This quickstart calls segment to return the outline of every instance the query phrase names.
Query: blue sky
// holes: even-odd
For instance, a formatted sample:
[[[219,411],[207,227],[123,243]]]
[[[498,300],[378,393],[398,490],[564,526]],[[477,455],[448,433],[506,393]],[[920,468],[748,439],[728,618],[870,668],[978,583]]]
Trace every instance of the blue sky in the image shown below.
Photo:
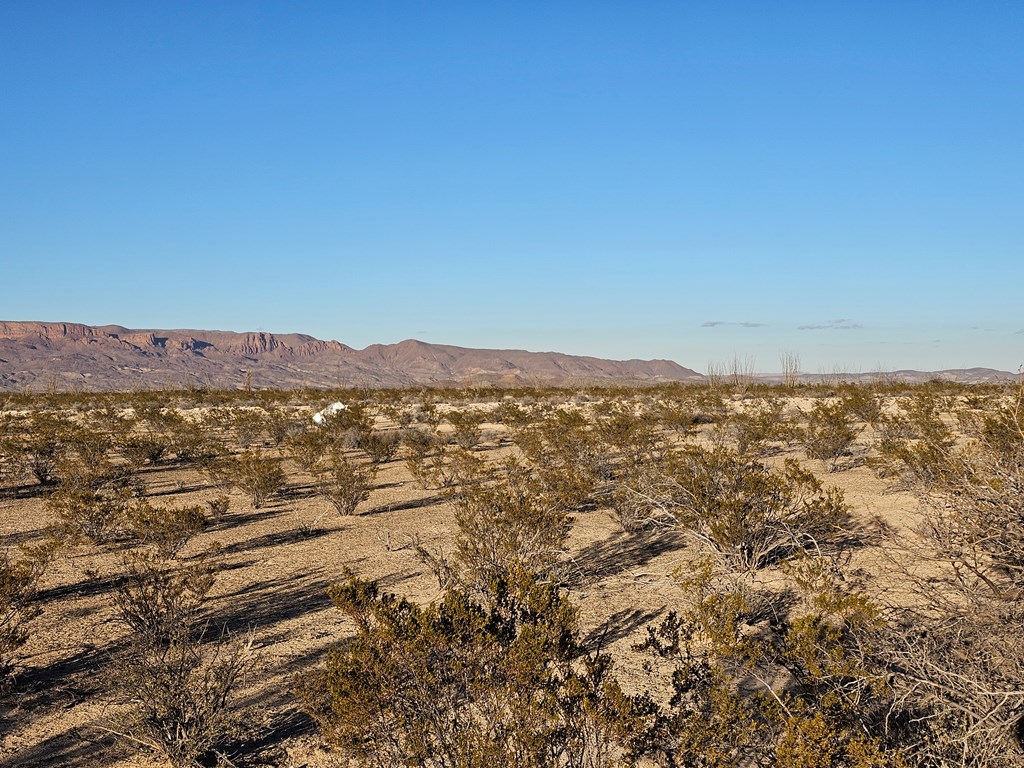
[[[807,371],[985,366],[1016,371],[1024,356],[1024,2],[761,2],[537,3],[134,2],[8,2],[0,9],[0,318],[307,333],[357,346],[411,338],[470,346],[553,350],[610,357],[666,357],[697,369],[738,356],[777,371],[781,352],[796,352]]]

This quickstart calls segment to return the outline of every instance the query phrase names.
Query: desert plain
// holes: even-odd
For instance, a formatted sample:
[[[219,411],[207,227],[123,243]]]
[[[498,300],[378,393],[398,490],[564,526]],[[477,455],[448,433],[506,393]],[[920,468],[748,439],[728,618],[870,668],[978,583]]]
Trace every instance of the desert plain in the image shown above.
[[[988,765],[1019,765],[1015,742],[1022,701],[1014,686],[1013,623],[992,629],[984,660],[957,671],[973,678],[961,691],[941,693],[949,668],[924,683],[905,656],[913,645],[862,654],[855,669],[819,671],[827,684],[798,679],[815,663],[795,660],[784,644],[801,616],[815,615],[839,634],[815,636],[825,658],[849,642],[853,614],[826,608],[798,569],[809,562],[835,599],[862,599],[871,606],[872,636],[906,641],[906,619],[946,622],[1016,617],[1020,599],[995,592],[1019,584],[1019,531],[998,518],[991,497],[1002,493],[1011,507],[1019,500],[1021,425],[1017,385],[894,382],[769,385],[729,380],[643,387],[174,391],[12,394],[0,401],[4,470],[0,493],[0,540],[9,562],[41,559],[25,603],[4,618],[23,622],[23,641],[4,648],[9,666],[0,712],[0,766],[162,766],[169,754],[139,720],[139,693],[124,670],[138,662],[139,627],[126,618],[124,596],[142,552],[171,574],[202,564],[211,578],[188,615],[201,669],[217,644],[242,650],[245,662],[225,701],[240,726],[195,757],[195,765],[341,766],[356,753],[336,748],[297,687],[323,673],[329,650],[349,643],[360,627],[328,597],[328,587],[356,576],[421,607],[439,606],[453,588],[487,602],[473,530],[509,525],[509,514],[488,518],[487,501],[527,489],[529,514],[554,515],[554,535],[540,544],[521,529],[505,542],[573,610],[578,654],[606,654],[624,696],[648,696],[668,713],[671,684],[664,653],[653,664],[647,630],[674,616],[689,616],[687,646],[707,654],[718,682],[738,700],[775,697],[789,717],[750,711],[743,722],[765,718],[759,741],[722,746],[718,764],[809,765],[782,751],[786,737],[814,741],[792,723],[836,707],[833,698],[857,689],[864,722],[834,720],[835,765],[927,765],[928,754],[997,745]],[[157,516],[196,509],[200,517],[167,549],[139,519],[140,507]],[[708,590],[741,600],[732,617],[710,609]],[[587,765],[629,764],[625,748],[615,740],[607,753]],[[958,504],[973,483],[988,483],[969,502],[990,507],[973,517]],[[951,655],[978,653],[977,627],[956,632],[965,644]],[[338,473],[355,468],[362,483],[343,500]],[[645,765],[676,765],[661,747],[635,758]],[[248,461],[275,478],[264,489],[241,467]],[[736,514],[742,531],[726,531],[708,516]],[[686,705],[710,722],[723,715],[704,701]],[[763,473],[766,484],[788,475],[787,483],[746,488],[744,475]],[[317,426],[312,415],[335,401],[346,405]],[[771,658],[744,641],[773,635]],[[757,488],[794,498],[754,503]],[[722,628],[736,636],[726,650],[714,638]],[[910,711],[924,726],[896,725]],[[964,532],[988,519],[993,531]],[[948,744],[927,730],[939,722]],[[701,478],[699,465],[719,474]]]

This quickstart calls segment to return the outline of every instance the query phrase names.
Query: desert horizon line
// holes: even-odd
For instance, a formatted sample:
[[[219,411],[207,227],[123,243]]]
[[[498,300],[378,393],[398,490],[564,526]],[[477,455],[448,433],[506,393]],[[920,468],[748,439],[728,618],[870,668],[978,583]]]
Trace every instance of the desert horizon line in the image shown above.
[[[853,365],[838,363],[802,367],[799,350],[779,350],[778,355],[778,369],[757,365],[757,355],[734,354],[688,366],[671,357],[609,357],[598,354],[563,351],[557,348],[533,349],[526,346],[480,346],[432,341],[412,335],[394,342],[373,342],[359,348],[336,338],[325,338],[302,331],[278,331],[259,326],[248,329],[181,327],[132,327],[117,323],[91,323],[63,320],[0,320],[0,338],[12,339],[6,328],[21,326],[80,328],[103,332],[116,338],[115,329],[124,334],[187,334],[191,335],[260,336],[277,340],[289,337],[303,337],[307,343],[336,344],[355,353],[413,343],[463,352],[517,353],[542,356],[546,355],[620,363],[671,363],[706,378],[737,376],[766,379],[772,379],[796,376],[811,380],[841,376],[869,377],[905,374],[914,375],[937,375],[960,372],[990,372],[994,375],[1016,377],[1021,373],[984,365],[968,365],[926,369],[911,366]],[[737,325],[749,328],[762,327],[762,323],[722,321],[708,321],[701,326]],[[835,323],[851,323],[844,319]]]

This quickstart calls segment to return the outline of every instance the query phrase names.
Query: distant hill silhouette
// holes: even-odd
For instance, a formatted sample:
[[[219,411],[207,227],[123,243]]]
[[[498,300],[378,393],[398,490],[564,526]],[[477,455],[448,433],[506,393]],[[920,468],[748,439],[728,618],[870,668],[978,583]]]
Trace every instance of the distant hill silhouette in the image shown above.
[[[199,386],[228,389],[245,385],[276,388],[354,386],[382,387],[448,383],[512,385],[586,383],[700,381],[704,376],[669,360],[610,360],[551,352],[473,349],[408,340],[389,345],[373,344],[360,351],[336,341],[325,341],[307,335],[197,330],[158,330],[50,322],[0,322],[0,390],[15,391],[49,388],[105,391],[141,388]]]

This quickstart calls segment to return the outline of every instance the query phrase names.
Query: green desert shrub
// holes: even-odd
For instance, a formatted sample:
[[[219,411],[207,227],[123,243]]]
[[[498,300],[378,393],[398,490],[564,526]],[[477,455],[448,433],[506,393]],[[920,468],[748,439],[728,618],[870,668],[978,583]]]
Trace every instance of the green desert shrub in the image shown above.
[[[129,551],[123,558],[123,579],[112,597],[121,621],[128,627],[139,642],[155,645],[168,645],[185,633],[191,632],[199,622],[203,601],[215,582],[217,569],[213,560],[206,556],[187,564],[178,564],[167,558],[156,547]]]
[[[400,433],[395,430],[386,431],[370,430],[363,436],[360,446],[370,459],[373,464],[383,464],[394,459],[402,443]]]
[[[956,437],[951,426],[943,418],[947,404],[938,396],[926,389],[918,389],[903,399],[901,411],[882,418],[877,426],[878,436],[874,448],[876,453],[868,460],[880,476],[893,478],[899,483],[907,486],[922,485],[933,488],[941,487],[962,474],[963,464],[955,451]]]
[[[232,764],[227,753],[230,744],[247,733],[245,712],[238,702],[239,691],[254,664],[252,633],[232,637],[225,628],[211,637],[211,624],[203,619],[203,603],[216,578],[217,566],[206,556],[185,564],[173,563],[154,550],[130,553],[125,560],[125,575],[113,598],[120,620],[130,631],[130,640],[108,673],[113,691],[128,704],[127,711],[116,720],[114,732],[123,735],[133,744],[146,745],[162,753],[175,768],[190,768],[218,764]]]
[[[474,448],[481,443],[482,439],[481,425],[484,421],[484,414],[471,410],[456,410],[446,413],[445,418],[452,427],[452,438],[456,445],[467,450]]]
[[[110,478],[92,478],[87,482],[64,485],[50,494],[45,503],[54,516],[51,532],[58,539],[72,545],[83,542],[95,544],[106,544],[130,537],[129,513],[139,501],[140,489],[130,475],[116,475]]]
[[[850,455],[851,449],[861,431],[854,423],[850,404],[844,400],[832,401],[818,400],[807,415],[807,425],[804,436],[805,449],[808,456],[826,463],[830,471],[837,469],[839,460],[843,457]]]
[[[843,399],[849,412],[855,417],[866,424],[873,426],[877,424],[883,415],[881,397],[875,390],[869,387],[860,385],[855,385],[850,387],[843,392]]]
[[[144,434],[127,435],[118,442],[118,450],[131,467],[140,467],[148,463],[155,465],[167,454],[171,444],[166,436],[153,433],[142,433]]]
[[[279,446],[285,443],[290,434],[295,433],[300,427],[298,420],[283,408],[278,407],[270,410],[266,417],[264,426],[274,445]]]
[[[212,519],[215,523],[220,522],[227,513],[230,507],[230,498],[223,494],[215,497],[207,501],[208,508]]]
[[[594,428],[595,437],[604,447],[604,454],[610,462],[635,464],[656,461],[661,457],[661,441],[658,433],[654,427],[654,420],[637,413],[632,407],[615,404],[603,410]]]
[[[533,420],[530,412],[519,403],[511,399],[507,399],[500,402],[492,414],[491,418],[501,424],[513,429],[518,429],[527,426]]]
[[[797,436],[797,430],[785,412],[785,404],[780,398],[766,397],[747,404],[729,416],[724,423],[724,432],[730,436],[740,454],[750,454],[764,456],[776,453],[780,450],[780,444],[790,444]]]
[[[192,537],[204,530],[207,524],[207,518],[201,506],[178,507],[174,508],[156,507],[143,500],[131,506],[127,514],[127,522],[138,541],[153,548],[164,559],[173,559]]]
[[[688,400],[676,399],[661,402],[655,411],[654,416],[656,420],[664,429],[669,430],[681,436],[687,436],[693,434],[698,429],[700,422],[698,413],[694,403]]]
[[[224,455],[226,449],[224,443],[218,436],[213,424],[198,416],[186,417],[175,411],[167,411],[158,423],[168,436],[170,449],[179,461],[197,463],[201,465],[211,462]]]
[[[4,420],[3,449],[16,473],[31,476],[35,481],[44,486],[54,485],[59,481],[58,470],[61,460],[68,451],[69,436],[73,427],[67,420],[50,413],[38,411],[30,415]]]
[[[756,569],[789,557],[803,550],[827,548],[845,535],[850,526],[849,509],[839,488],[826,488],[809,472],[792,459],[786,459],[782,468],[776,471],[725,448],[709,449],[697,446],[686,446],[667,457],[662,474],[653,476],[647,488],[639,489],[659,513],[671,515],[678,526],[732,568]]]
[[[286,477],[280,459],[266,456],[258,452],[248,451],[226,460],[221,464],[220,471],[227,482],[250,496],[252,507],[259,510],[271,496],[279,492],[285,483]]]
[[[340,452],[335,452],[331,457],[326,466],[317,472],[317,489],[320,495],[327,499],[335,508],[339,514],[345,516],[353,514],[360,503],[367,500],[372,489],[377,470],[374,464],[362,464],[350,459]]]
[[[255,409],[240,409],[232,410],[230,414],[230,426],[234,433],[238,446],[243,449],[248,449],[261,442],[265,427],[268,420],[268,414],[261,408]]]
[[[318,723],[325,740],[353,765],[380,768],[407,764],[431,768],[487,768],[500,765],[521,768],[575,767],[604,768],[629,762],[644,749],[654,721],[654,707],[647,698],[626,696],[612,676],[609,657],[585,651],[580,641],[575,611],[557,587],[517,570],[491,583],[483,602],[456,588],[449,588],[438,604],[422,607],[378,590],[375,584],[352,577],[330,588],[329,596],[357,627],[355,637],[331,650],[323,667],[298,679],[296,689],[303,707]]]
[[[410,453],[406,460],[406,465],[410,472],[425,489],[439,489],[450,495],[455,494],[461,482],[474,482],[484,472],[483,461],[472,452],[452,444],[438,443],[433,449],[426,452],[416,451]]]
[[[330,442],[328,434],[319,430],[307,430],[289,436],[286,440],[287,454],[303,470],[310,473],[314,472],[330,449]]]
[[[423,488],[429,488],[431,480],[431,469],[432,457],[438,450],[438,439],[433,432],[420,429],[411,428],[401,431],[401,441],[405,454],[404,464],[409,472]]]
[[[558,498],[546,493],[543,483],[530,468],[510,458],[501,464],[491,479],[467,473],[452,501],[459,533],[457,543],[459,559],[464,569],[464,579],[478,589],[519,569],[542,575],[550,574],[563,555],[573,520],[568,511]]]
[[[903,766],[900,747],[891,736],[886,719],[894,704],[884,668],[876,663],[872,650],[882,625],[879,608],[858,592],[840,589],[820,561],[811,557],[797,565],[803,597],[791,611],[780,610],[781,593],[759,593],[703,560],[680,577],[686,609],[671,613],[657,625],[648,628],[647,640],[634,647],[653,655],[650,667],[661,677],[651,682],[657,688],[667,674],[672,692],[660,720],[663,729],[657,735],[665,765],[706,766],[772,765],[781,768],[877,768]]]
[[[42,611],[37,599],[39,583],[44,572],[48,556],[47,550],[23,551],[17,554],[7,549],[0,551],[0,694],[8,686],[16,665],[18,651],[29,638],[29,625]]]
[[[360,447],[361,439],[371,431],[373,423],[373,418],[364,403],[356,400],[346,401],[346,408],[325,416],[324,424],[312,428],[322,435],[332,449],[352,449]]]
[[[615,460],[607,446],[589,427],[586,417],[576,411],[556,410],[538,419],[530,425],[517,431],[514,440],[539,477],[553,493],[557,492],[559,504],[572,508],[578,508],[588,503],[599,490],[602,483],[608,483],[613,479]]]

